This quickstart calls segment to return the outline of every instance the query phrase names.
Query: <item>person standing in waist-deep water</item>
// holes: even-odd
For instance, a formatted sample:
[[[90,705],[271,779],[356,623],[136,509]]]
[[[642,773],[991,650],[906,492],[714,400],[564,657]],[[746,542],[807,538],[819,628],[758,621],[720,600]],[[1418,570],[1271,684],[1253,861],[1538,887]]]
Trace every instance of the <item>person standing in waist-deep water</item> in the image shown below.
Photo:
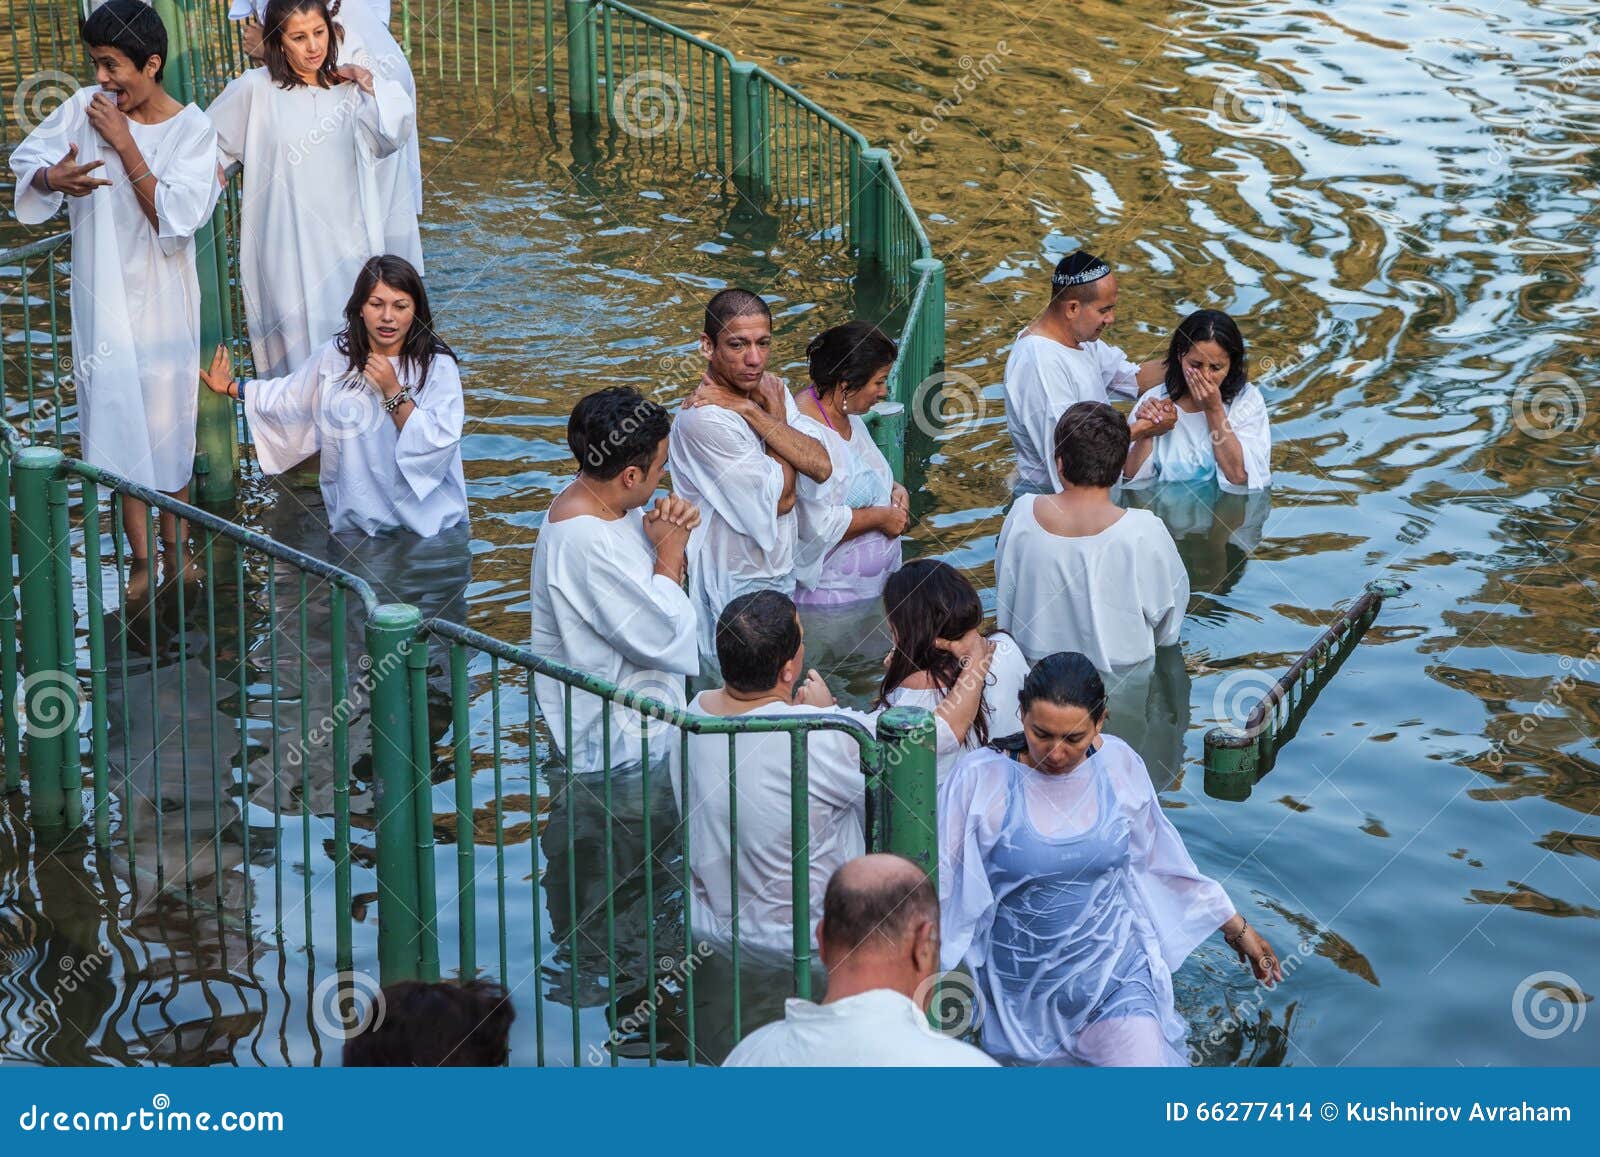
[[[1061,488],[1053,466],[1053,435],[1057,421],[1069,406],[1082,401],[1107,402],[1109,392],[1132,397],[1160,382],[1163,363],[1158,360],[1136,365],[1103,338],[1117,316],[1118,282],[1108,263],[1081,250],[1062,258],[1052,274],[1052,296],[1046,308],[1018,334],[1007,360],[1004,376],[1007,427],[1017,455],[1017,482],[1020,487],[1041,492]]]
[[[700,345],[708,366],[699,386],[684,402],[670,434],[669,466],[675,491],[698,509],[703,519],[691,538],[689,564],[690,591],[700,623],[699,646],[708,666],[716,661],[715,625],[720,611],[738,595],[767,588],[791,596],[795,589],[796,479],[799,474],[818,482],[827,480],[833,467],[823,444],[792,426],[798,411],[783,383],[766,371],[772,341],[770,309],[757,294],[731,288],[715,295],[707,305]]]
[[[942,963],[970,969],[986,1004],[981,1037],[984,1051],[1009,1063],[1141,1066],[1185,1065],[1187,1024],[1175,1007],[1171,973],[1215,930],[1268,987],[1283,977],[1271,947],[1239,914],[1220,885],[1200,872],[1162,808],[1143,763],[1126,743],[1101,731],[1107,721],[1105,684],[1085,655],[1061,653],[1044,657],[1030,672],[1021,692],[1022,735],[964,756],[939,794]]]
[[[216,134],[200,109],[171,99],[161,85],[169,46],[166,27],[153,9],[138,0],[108,0],[83,22],[81,35],[95,69],[96,84],[81,89],[47,117],[11,153],[17,219],[24,224],[41,224],[67,203],[72,238],[71,271],[72,352],[82,456],[86,461],[155,490],[185,499],[195,457],[200,339],[200,297],[193,235],[208,221],[220,192],[215,171]],[[123,518],[137,583],[147,578],[149,546],[148,509],[130,497],[123,502]],[[183,528],[173,515],[162,514],[160,534],[172,563]]]
[[[383,197],[379,161],[396,153],[410,136],[415,106],[399,83],[355,63],[340,63],[338,39],[325,0],[271,0],[266,7],[262,45],[266,64],[234,78],[206,110],[217,131],[222,164],[243,163],[240,235],[240,275],[256,371],[269,378],[289,374],[342,327],[344,299],[363,264],[375,255],[394,254],[420,270],[423,260],[415,205],[410,198]]]

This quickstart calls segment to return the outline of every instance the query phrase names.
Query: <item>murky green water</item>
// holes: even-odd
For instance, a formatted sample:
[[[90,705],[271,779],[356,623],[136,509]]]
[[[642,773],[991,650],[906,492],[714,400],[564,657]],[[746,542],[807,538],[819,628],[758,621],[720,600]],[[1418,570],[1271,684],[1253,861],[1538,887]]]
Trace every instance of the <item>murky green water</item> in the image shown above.
[[[1216,941],[1179,973],[1179,999],[1211,1064],[1564,1064],[1600,1062],[1590,1007],[1537,996],[1548,981],[1600,992],[1600,774],[1596,761],[1594,457],[1595,173],[1587,141],[1600,125],[1599,4],[1272,3],[1015,5],[949,1],[896,5],[799,1],[776,6],[653,4],[651,10],[762,63],[899,155],[900,174],[949,270],[949,366],[972,379],[963,421],[911,445],[920,470],[911,550],[960,563],[987,589],[1011,463],[998,387],[1008,343],[1038,308],[1054,257],[1081,244],[1112,258],[1122,275],[1117,338],[1134,357],[1152,356],[1184,312],[1209,305],[1240,317],[1275,420],[1275,486],[1268,503],[1156,502],[1178,539],[1195,591],[1179,665],[1162,668],[1139,739],[1192,852],[1293,965],[1289,983],[1264,995]],[[565,123],[548,121],[542,103],[423,78],[429,216],[423,228],[436,316],[469,368],[468,474],[473,536],[419,581],[445,599],[462,585],[471,625],[508,640],[525,637],[529,556],[541,513],[570,471],[561,431],[573,399],[615,381],[675,399],[693,382],[699,310],[709,292],[735,281],[771,295],[779,318],[778,362],[797,374],[805,337],[849,311],[848,263],[806,244],[796,229],[738,209],[667,156],[603,143],[575,159]],[[0,1046],[0,1057],[74,1062],[311,1063],[319,1059],[302,930],[261,919],[251,934],[171,900],[147,912],[53,1028]],[[1321,698],[1270,776],[1240,805],[1205,797],[1197,764],[1204,729],[1239,710],[1242,670],[1282,668],[1371,576],[1411,582]],[[507,839],[509,978],[518,988],[517,1061],[532,1059],[533,987],[564,1036],[571,955],[552,949],[542,978],[528,975],[536,864],[545,936],[563,916],[568,878],[580,881],[586,912],[598,905],[595,798],[575,796],[576,856],[565,852],[566,798],[528,780],[524,730],[504,790],[529,796]],[[11,1022],[99,938],[100,900],[129,885],[88,856],[5,876],[8,973],[0,971],[0,1007]],[[579,953],[582,1048],[606,1036],[607,957],[635,979],[645,922],[630,884],[615,947],[586,931]],[[813,638],[833,632],[836,675],[858,696],[870,689],[873,657],[858,622],[813,623]],[[256,487],[252,515],[293,538],[293,499]],[[638,801],[614,807],[621,859],[642,856]],[[267,910],[275,873],[298,890],[304,868],[293,860],[254,869],[257,909]],[[24,829],[14,804],[0,860],[11,863]],[[373,562],[402,586],[417,559]],[[356,962],[370,966],[370,926],[360,924]]]

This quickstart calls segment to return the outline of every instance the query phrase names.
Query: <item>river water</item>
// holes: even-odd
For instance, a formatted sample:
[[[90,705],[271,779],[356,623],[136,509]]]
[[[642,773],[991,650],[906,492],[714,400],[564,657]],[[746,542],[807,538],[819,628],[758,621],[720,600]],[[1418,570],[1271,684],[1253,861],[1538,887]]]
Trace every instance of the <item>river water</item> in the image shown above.
[[[1203,946],[1176,977],[1204,1064],[1574,1064],[1600,1062],[1588,995],[1600,990],[1595,534],[1587,522],[1599,496],[1590,401],[1597,303],[1594,168],[1588,144],[1600,124],[1600,4],[1406,2],[1013,5],[972,1],[653,5],[655,13],[761,63],[891,150],[949,276],[948,367],[957,374],[943,422],[912,437],[915,517],[907,554],[937,555],[964,567],[992,599],[993,548],[1011,491],[1000,383],[1006,349],[1043,302],[1055,259],[1081,245],[1116,265],[1123,289],[1112,337],[1136,358],[1155,356],[1183,314],[1203,306],[1240,319],[1274,422],[1274,487],[1268,500],[1150,499],[1177,535],[1195,589],[1180,656],[1159,671],[1145,713],[1123,710],[1120,725],[1137,733],[1165,803],[1201,868],[1218,879],[1285,958],[1289,981],[1269,994],[1256,987],[1219,941]],[[741,210],[669,151],[578,143],[537,97],[422,77],[428,207],[424,230],[435,315],[468,369],[469,625],[504,639],[525,640],[529,557],[539,518],[570,472],[563,421],[575,397],[604,383],[679,398],[695,378],[694,339],[709,292],[735,282],[767,293],[778,316],[775,360],[792,379],[806,338],[852,309],[848,263],[800,228]],[[1372,577],[1400,577],[1411,590],[1394,598],[1247,802],[1223,802],[1204,793],[1201,737],[1217,721],[1239,718],[1263,680],[1283,668]],[[304,965],[268,945],[241,966],[264,981],[239,998],[239,1026],[118,1057],[114,1049],[34,1038],[2,1055],[33,1060],[326,1063],[293,977]],[[48,932],[85,919],[57,868],[10,880],[17,907],[40,929],[0,994],[43,989]],[[827,664],[848,701],[872,690],[873,645],[860,622],[811,624],[812,636],[834,633]],[[511,839],[511,879],[541,871],[548,917],[569,875],[598,871],[591,857],[568,861],[554,840]],[[608,1032],[601,1008],[607,964],[581,955],[587,1046]],[[567,822],[549,783],[506,782],[529,796],[534,833]],[[282,528],[282,493],[249,487],[248,517]],[[518,987],[517,1060],[533,1052],[528,986]],[[98,1000],[79,1015],[80,1034],[100,1039],[113,1027]],[[565,992],[570,959],[551,959],[531,984]],[[198,952],[180,971],[229,970]]]

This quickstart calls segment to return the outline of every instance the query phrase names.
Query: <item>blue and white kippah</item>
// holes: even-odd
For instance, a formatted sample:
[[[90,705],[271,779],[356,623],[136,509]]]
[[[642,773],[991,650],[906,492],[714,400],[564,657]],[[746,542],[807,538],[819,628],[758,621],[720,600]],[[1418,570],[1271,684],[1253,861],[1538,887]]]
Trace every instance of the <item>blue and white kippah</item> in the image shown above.
[[[1112,271],[1109,265],[1101,259],[1079,250],[1063,258],[1057,265],[1052,276],[1052,286],[1057,291],[1076,286],[1088,284],[1110,275]]]

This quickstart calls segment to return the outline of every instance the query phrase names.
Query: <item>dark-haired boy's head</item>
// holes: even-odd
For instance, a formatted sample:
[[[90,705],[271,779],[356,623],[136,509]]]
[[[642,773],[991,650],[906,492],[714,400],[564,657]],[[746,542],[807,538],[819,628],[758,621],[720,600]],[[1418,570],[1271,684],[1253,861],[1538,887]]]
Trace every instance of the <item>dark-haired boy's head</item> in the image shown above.
[[[803,661],[803,638],[795,604],[788,596],[776,591],[764,590],[741,595],[730,602],[718,616],[715,641],[717,655],[725,685],[735,691],[745,693],[765,693],[784,683],[793,682]]]
[[[631,469],[639,476],[624,480],[636,485],[649,481],[649,492],[653,492],[660,473],[658,460],[664,460],[671,419],[666,409],[629,387],[609,387],[582,397],[575,407],[567,425],[567,442],[583,474],[598,481],[611,481]]]
[[[459,984],[447,982],[429,983],[406,981],[383,988],[370,1026],[344,1043],[342,1061],[344,1067],[477,1067],[505,1065],[509,1058],[509,1034],[516,1014],[508,996],[499,985],[481,981]]]
[[[1125,466],[1130,447],[1130,433],[1126,419],[1110,405],[1102,402],[1089,401],[1076,403],[1068,408],[1057,422],[1054,433],[1054,445],[1058,472],[1064,484],[1071,486],[1109,488],[1117,483]]]
[[[770,309],[758,295],[742,289],[727,289],[716,294],[707,305],[700,343],[701,352],[708,360],[707,370],[713,380],[727,388],[745,393],[753,391],[762,381],[770,355],[772,338]]]
[[[152,6],[140,0],[107,0],[80,23],[80,38],[88,49],[96,68],[96,82],[110,93],[132,91],[143,83],[140,78],[159,83],[162,78],[168,50],[168,34],[163,22]],[[147,72],[146,65],[155,60],[153,72]]]

